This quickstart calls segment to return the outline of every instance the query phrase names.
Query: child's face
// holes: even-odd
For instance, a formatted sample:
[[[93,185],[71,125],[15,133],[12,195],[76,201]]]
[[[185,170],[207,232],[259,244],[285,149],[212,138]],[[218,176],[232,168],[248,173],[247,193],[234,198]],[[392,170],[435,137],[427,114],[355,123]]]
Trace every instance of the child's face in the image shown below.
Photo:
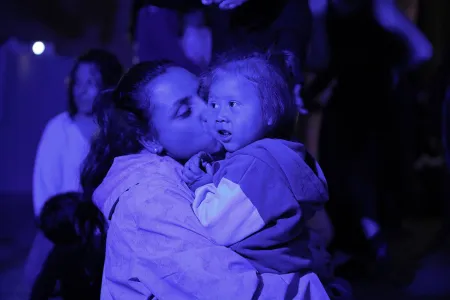
[[[212,120],[210,120],[214,130],[215,136],[223,145],[228,152],[233,152],[242,148],[264,137],[264,134],[268,124],[265,124],[262,111],[261,104],[255,85],[243,77],[234,75],[220,70],[210,88],[208,103],[208,107]]]

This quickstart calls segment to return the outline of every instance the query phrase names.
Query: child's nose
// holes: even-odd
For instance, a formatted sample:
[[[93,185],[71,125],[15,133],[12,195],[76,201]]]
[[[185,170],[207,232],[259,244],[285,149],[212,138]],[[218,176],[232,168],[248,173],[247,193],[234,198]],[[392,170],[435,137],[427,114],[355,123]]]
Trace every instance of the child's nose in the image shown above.
[[[225,109],[221,109],[218,114],[216,120],[218,122],[227,122],[229,121],[228,114],[227,110]]]

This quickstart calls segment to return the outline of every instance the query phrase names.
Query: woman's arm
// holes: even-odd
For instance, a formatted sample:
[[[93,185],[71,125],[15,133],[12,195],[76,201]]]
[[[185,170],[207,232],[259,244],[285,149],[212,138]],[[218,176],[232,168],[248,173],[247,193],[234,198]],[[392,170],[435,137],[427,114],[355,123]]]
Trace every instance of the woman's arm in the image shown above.
[[[46,127],[39,143],[36,155],[33,176],[33,196],[34,212],[36,217],[39,216],[41,210],[45,202],[52,196],[56,195],[59,191],[59,187],[61,180],[61,170],[59,163],[61,146],[60,142],[63,138],[61,128],[62,124],[58,122],[59,118],[58,117],[51,120]]]
[[[207,238],[204,230],[190,208],[189,199],[193,196],[184,190],[183,186],[175,184],[164,190],[155,190],[155,183],[145,184],[141,183],[136,189],[140,189],[143,194],[151,190],[152,194],[135,210],[139,212],[136,218],[138,229],[136,248],[137,259],[133,271],[137,276],[142,288],[146,289],[158,299],[271,299],[302,299],[306,294],[318,297],[310,299],[328,299],[322,285],[314,274],[302,277],[298,275],[291,275],[258,274],[249,262],[226,247],[216,245]]]

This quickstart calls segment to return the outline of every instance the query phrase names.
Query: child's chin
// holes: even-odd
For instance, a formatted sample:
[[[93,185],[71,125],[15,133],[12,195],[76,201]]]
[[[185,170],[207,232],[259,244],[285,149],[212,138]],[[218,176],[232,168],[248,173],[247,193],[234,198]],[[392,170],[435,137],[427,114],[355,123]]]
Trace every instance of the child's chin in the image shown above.
[[[220,152],[224,150],[224,146],[219,141],[215,140],[215,142],[210,148],[208,152],[211,153],[216,153]]]
[[[226,151],[229,152],[234,152],[240,149],[239,145],[232,143],[224,143],[223,145]]]

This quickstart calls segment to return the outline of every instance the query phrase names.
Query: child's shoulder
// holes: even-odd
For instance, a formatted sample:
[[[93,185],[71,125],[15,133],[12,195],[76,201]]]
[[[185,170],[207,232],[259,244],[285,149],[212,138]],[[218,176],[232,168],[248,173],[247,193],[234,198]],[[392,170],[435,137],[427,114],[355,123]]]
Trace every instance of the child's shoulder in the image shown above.
[[[241,149],[235,152],[228,154],[226,159],[221,163],[221,167],[228,168],[232,166],[236,168],[236,166],[241,166],[258,163],[262,169],[266,166],[273,170],[279,170],[280,168],[292,168],[292,166],[301,164],[304,160],[306,156],[306,150],[303,144],[280,139],[270,139],[266,138],[252,143]]]
[[[216,162],[214,169],[216,171],[220,168],[227,168],[240,166],[242,168],[256,163],[270,166],[276,164],[278,160],[277,157],[282,156],[292,156],[293,150],[285,144],[291,142],[277,139],[263,139],[252,143],[232,153],[228,153],[224,160]]]
[[[271,157],[276,157],[280,155],[297,154],[304,157],[305,149],[303,144],[296,142],[280,139],[275,139],[265,138],[252,143],[228,156],[229,158],[237,156],[253,156],[260,159],[265,160]]]

